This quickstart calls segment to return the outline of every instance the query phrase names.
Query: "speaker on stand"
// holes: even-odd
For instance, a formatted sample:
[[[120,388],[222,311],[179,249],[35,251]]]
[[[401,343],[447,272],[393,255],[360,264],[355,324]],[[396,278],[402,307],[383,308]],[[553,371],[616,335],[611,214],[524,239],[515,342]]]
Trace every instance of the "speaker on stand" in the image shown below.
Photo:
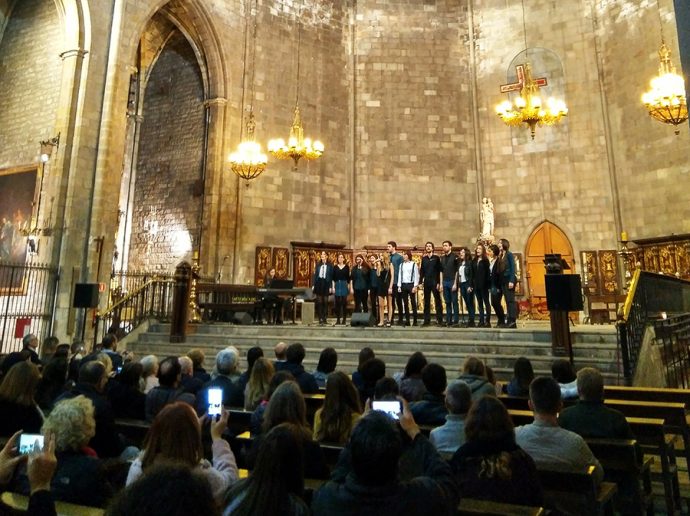
[[[99,303],[99,283],[75,283],[72,308],[83,308],[83,315],[81,335],[81,341],[84,342],[85,338],[86,322],[87,310],[90,309],[97,308]]]

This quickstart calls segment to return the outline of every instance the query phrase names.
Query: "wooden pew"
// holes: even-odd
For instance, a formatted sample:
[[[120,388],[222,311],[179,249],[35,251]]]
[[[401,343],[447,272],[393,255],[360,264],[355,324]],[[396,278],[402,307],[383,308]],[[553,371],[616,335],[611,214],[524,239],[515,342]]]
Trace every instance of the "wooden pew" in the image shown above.
[[[78,505],[64,502],[55,501],[56,514],[63,516],[101,516],[105,513],[103,509],[94,507]],[[17,493],[5,492],[0,498],[3,503],[17,511],[24,512],[28,507],[29,501],[28,497]]]
[[[327,465],[332,469],[336,464],[343,449],[343,447],[335,444],[320,443],[320,447],[323,453]],[[253,438],[248,431],[235,436],[233,440],[237,443],[232,449],[236,448],[239,450],[243,449],[248,450],[253,445]]]
[[[539,468],[538,472],[545,496],[546,507],[554,509],[566,507],[575,514],[604,514],[613,516],[614,512],[613,499],[617,489],[616,483],[603,482],[597,486],[594,476],[594,466],[590,466],[586,472],[579,473]]]
[[[150,427],[150,423],[142,420],[128,419],[116,419],[115,422],[116,431],[124,436],[132,442],[134,446],[141,447]]]
[[[635,440],[607,439],[586,439],[588,446],[604,468],[606,480],[614,482],[618,485],[618,491],[615,501],[616,509],[624,514],[641,514],[645,512],[650,516],[654,515],[650,465],[654,458],[643,458]]]
[[[326,482],[326,480],[305,478],[305,489],[310,489],[316,491],[322,484]],[[249,470],[242,468],[238,470],[240,479],[246,479],[249,475]]]
[[[458,507],[457,516],[472,516],[476,515],[493,516],[509,516],[513,515],[520,516],[541,516],[545,514],[544,508],[539,507],[522,506],[518,505],[466,498],[462,498]]]
[[[612,399],[634,401],[666,402],[671,403],[683,403],[686,407],[686,409],[690,408],[690,390],[686,389],[668,388],[657,388],[637,387],[621,386],[605,385],[604,390],[604,394],[605,398]]]

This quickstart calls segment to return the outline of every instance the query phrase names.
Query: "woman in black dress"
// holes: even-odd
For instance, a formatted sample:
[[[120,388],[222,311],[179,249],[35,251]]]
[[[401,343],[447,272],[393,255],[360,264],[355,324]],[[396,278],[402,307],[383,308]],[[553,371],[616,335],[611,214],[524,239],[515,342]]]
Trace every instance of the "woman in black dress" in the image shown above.
[[[372,254],[367,257],[369,264],[369,277],[368,281],[369,287],[369,299],[372,313],[376,319],[376,323],[382,323],[382,318],[379,317],[378,302],[378,289],[380,282],[379,276],[376,269],[377,265],[377,255]]]
[[[320,324],[326,324],[327,320],[328,304],[328,299],[329,295],[334,293],[333,274],[333,267],[328,261],[327,253],[323,250],[320,254],[320,260],[317,262],[312,282],[312,288],[316,298],[316,306]]]
[[[346,325],[346,311],[347,297],[351,288],[350,285],[350,269],[345,260],[345,257],[343,253],[338,253],[337,258],[337,263],[334,268],[333,276],[333,280],[335,287],[335,309],[337,320],[335,324],[337,325],[341,324]]]
[[[486,250],[484,244],[478,244],[475,251],[475,259],[473,260],[474,276],[474,292],[477,299],[479,316],[479,327],[490,327],[490,319],[491,311],[489,294],[490,284],[490,264],[486,254]]]
[[[351,272],[351,292],[354,296],[355,308],[354,307],[355,312],[368,312],[368,297],[369,275],[369,268],[361,254],[358,254],[355,258],[355,265]]]
[[[493,310],[497,317],[497,324],[503,324],[505,321],[505,314],[502,305],[501,277],[498,268],[499,247],[495,244],[489,245],[488,254],[490,267],[490,299]]]

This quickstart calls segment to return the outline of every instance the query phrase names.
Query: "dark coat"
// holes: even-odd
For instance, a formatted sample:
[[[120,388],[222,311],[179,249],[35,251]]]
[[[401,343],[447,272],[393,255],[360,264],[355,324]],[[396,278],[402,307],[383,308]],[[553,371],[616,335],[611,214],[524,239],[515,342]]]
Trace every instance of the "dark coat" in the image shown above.
[[[209,375],[204,368],[198,368],[193,370],[193,376],[198,379],[201,380],[203,384],[204,383],[209,382],[211,379],[210,373]]]
[[[443,425],[446,420],[447,410],[445,404],[445,399],[443,395],[438,395],[427,392],[422,395],[421,400],[410,404],[410,410],[416,422],[421,425]]]
[[[488,259],[485,256],[482,260],[475,258],[472,263],[474,278],[474,288],[481,291],[488,290],[491,282],[490,273],[490,264]]]
[[[458,449],[451,460],[451,465],[460,488],[460,497],[465,497],[520,505],[539,506],[543,505],[543,494],[536,466],[532,458],[514,443],[514,439],[507,439],[490,443],[472,442],[466,443]],[[510,474],[510,478],[501,478],[497,473],[489,478],[484,467],[484,460],[498,457],[502,453],[508,454]]]
[[[300,364],[285,362],[285,366],[281,369],[290,372],[295,378],[303,393],[308,394],[318,393],[319,389],[316,380],[312,374],[305,371],[304,367]]]
[[[146,395],[137,389],[131,386],[122,384],[117,381],[113,381],[108,391],[107,395],[112,407],[115,418],[134,419],[145,420],[145,409]]]
[[[177,388],[158,386],[149,391],[146,396],[145,407],[145,416],[147,421],[152,421],[164,406],[177,401],[188,403],[193,407],[196,405],[196,399],[194,395],[185,392],[181,389]]]
[[[107,398],[97,391],[94,386],[82,383],[77,383],[73,389],[60,396],[57,400],[67,399],[82,395],[91,400],[94,406],[94,412],[96,424],[96,432],[94,437],[90,441],[89,446],[94,449],[100,458],[118,457],[124,449],[124,446],[115,427],[115,421],[114,412],[110,403]]]
[[[304,477],[316,479],[329,479],[330,472],[325,460],[325,457],[318,442],[312,440],[309,435],[305,432],[305,437],[303,441],[304,464]],[[263,437],[262,435],[258,435],[254,439],[251,447],[247,455],[246,460],[248,469],[253,469]]]
[[[564,409],[559,416],[559,425],[563,428],[574,432],[585,438],[633,439],[635,438],[625,417],[621,412],[607,407],[601,402],[593,402],[581,400],[575,405]]]
[[[218,376],[204,385],[202,389],[198,392],[197,397],[196,406],[198,415],[206,412],[208,408],[208,389],[213,388],[220,388],[223,392],[223,406],[230,407],[243,408],[244,404],[244,395],[237,384],[225,376]]]
[[[432,448],[426,453],[420,453],[428,459],[419,463],[422,469],[421,474],[406,480],[401,473],[398,478],[393,478],[380,486],[371,486],[360,483],[353,471],[346,469],[334,471],[329,482],[325,483],[314,495],[312,509],[315,516],[326,515],[360,515],[369,516],[432,515],[455,514],[457,499],[457,488],[448,464],[444,462],[425,437],[419,435],[408,446],[412,448]]]

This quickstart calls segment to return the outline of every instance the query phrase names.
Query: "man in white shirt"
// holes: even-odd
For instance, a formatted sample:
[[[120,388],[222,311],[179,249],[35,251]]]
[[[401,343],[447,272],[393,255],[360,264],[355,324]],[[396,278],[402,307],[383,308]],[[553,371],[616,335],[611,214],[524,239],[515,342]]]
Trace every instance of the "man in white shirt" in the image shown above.
[[[403,253],[403,262],[400,266],[400,269],[397,280],[397,287],[403,299],[403,306],[405,318],[404,326],[410,326],[410,309],[408,300],[411,300],[413,316],[413,325],[417,327],[417,300],[416,295],[419,282],[419,270],[416,263],[412,259],[412,252],[408,250]]]

